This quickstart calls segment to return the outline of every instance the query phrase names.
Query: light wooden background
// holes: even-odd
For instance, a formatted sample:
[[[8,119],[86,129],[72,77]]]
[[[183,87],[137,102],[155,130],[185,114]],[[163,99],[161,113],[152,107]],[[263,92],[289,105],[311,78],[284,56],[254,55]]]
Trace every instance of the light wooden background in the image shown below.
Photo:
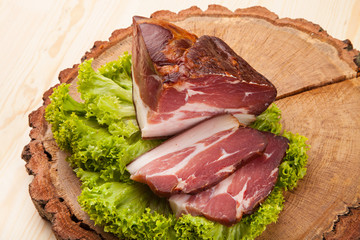
[[[84,53],[92,47],[95,40],[107,40],[113,30],[130,26],[132,15],[150,16],[153,11],[164,9],[176,12],[194,5],[206,10],[208,4],[215,3],[225,6],[232,10],[258,5],[264,6],[281,17],[304,18],[318,24],[331,35],[341,40],[350,39],[356,49],[360,49],[360,0],[304,0],[292,1],[280,0],[256,1],[252,0],[234,1],[172,1],[168,0],[160,1],[121,0],[107,1],[83,0],[60,1],[50,0],[23,0],[0,0],[0,151],[0,240],[7,239],[55,239],[49,224],[40,218],[31,201],[28,192],[28,185],[32,179],[25,171],[24,162],[20,157],[23,146],[29,142],[28,114],[42,104],[41,98],[44,91],[56,83],[58,74],[61,70],[79,62]]]

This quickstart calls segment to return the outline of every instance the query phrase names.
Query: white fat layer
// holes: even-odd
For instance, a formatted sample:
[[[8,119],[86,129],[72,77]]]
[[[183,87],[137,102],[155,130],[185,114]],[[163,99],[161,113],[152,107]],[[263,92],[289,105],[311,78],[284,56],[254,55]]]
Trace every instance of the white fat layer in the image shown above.
[[[243,124],[248,125],[254,121],[256,120],[256,116],[252,114],[238,113],[232,114],[235,115],[233,116],[237,118],[239,122]]]
[[[143,121],[141,128],[143,137],[158,137],[162,136],[171,135],[188,128],[197,123],[209,117],[205,115],[210,112],[212,116],[213,115],[224,113],[230,113],[237,117],[240,122],[247,125],[254,121],[257,117],[253,114],[249,114],[248,109],[244,108],[221,108],[210,105],[206,103],[197,102],[197,103],[186,103],[181,107],[170,113],[172,117],[159,123],[153,124],[148,123],[147,121]],[[180,92],[186,90],[186,95],[185,100],[187,101],[189,97],[196,95],[202,95],[207,93],[190,89],[195,85],[187,82],[186,83],[179,85],[174,86],[175,89]],[[188,118],[188,112],[204,113],[199,116],[195,117]],[[229,83],[234,84],[241,82],[239,79],[234,81],[228,81]],[[254,93],[250,92],[246,92],[244,98]],[[155,115],[159,113],[151,112]],[[143,111],[144,114],[149,112]]]
[[[248,183],[251,179],[251,177],[248,177],[246,180],[246,182],[240,192],[235,196],[233,196],[233,197],[237,203],[238,207],[236,209],[236,214],[237,218],[239,218],[241,217],[243,213],[245,208],[247,208],[250,202],[249,199],[244,199],[244,194],[247,189],[247,185]]]
[[[224,139],[228,137],[234,133],[234,131],[231,132],[223,136],[216,141],[206,146],[205,145],[204,143],[197,143],[194,145],[195,149],[196,150],[192,153],[181,162],[177,165],[176,164],[173,168],[167,169],[166,171],[159,173],[154,174],[156,175],[160,175],[165,174],[165,175],[169,174],[173,174],[177,172],[179,170],[185,167],[192,158],[198,154],[213,146]],[[216,162],[237,153],[238,152],[230,153],[232,154],[227,153],[223,148],[221,157],[211,162]],[[217,174],[224,172],[233,172],[234,168],[233,166],[228,166],[228,167],[221,169]],[[181,181],[184,179],[179,179],[179,182],[178,187],[184,186],[182,185],[183,182],[185,186],[185,181]],[[189,179],[196,176],[192,175],[188,177],[190,178]]]
[[[186,181],[181,178],[178,178],[176,175],[178,182],[178,183],[176,187],[178,188],[176,189],[182,189],[187,185]],[[195,175],[193,174],[191,175],[186,179],[188,180],[195,179]]]
[[[189,89],[187,91],[187,95],[190,97],[196,95],[202,95],[207,94],[201,91],[197,91]]]
[[[233,183],[234,179],[235,176],[237,172],[235,172],[228,177],[223,180],[215,186],[213,187],[213,191],[210,198],[214,197],[221,194],[227,194],[235,200],[237,204],[236,213],[238,219],[243,213],[244,209],[248,207],[251,199],[244,199],[244,195],[247,189],[248,182],[251,181],[251,177],[247,177],[246,181],[242,188],[237,195],[233,196],[228,193],[228,189],[231,184]],[[240,182],[244,181],[243,177],[238,181]],[[184,204],[186,203],[181,203]]]
[[[197,102],[199,103],[187,103],[182,106],[175,111],[171,112],[174,113],[177,115],[182,114],[186,114],[187,111],[196,112],[208,112],[221,113],[225,112],[230,113],[238,113],[247,114],[248,112],[248,110],[244,108],[245,109],[237,108],[238,109],[230,108],[220,108],[209,105],[205,103],[201,103]],[[185,116],[180,116],[183,117]]]
[[[266,153],[266,152],[262,154],[267,158],[265,159],[268,159],[274,154],[275,150],[274,150],[270,153]]]
[[[259,195],[263,193],[262,189],[257,191],[249,198],[244,198],[244,195],[248,187],[248,183],[251,181],[251,177],[248,175],[246,181],[242,188],[237,195],[233,196],[228,193],[229,186],[233,183],[236,172],[223,180],[213,187],[206,191],[212,191],[211,195],[209,199],[221,194],[227,194],[233,198],[237,202],[236,213],[236,217],[239,218],[243,215],[244,211],[248,210],[250,205]],[[170,203],[171,207],[175,213],[179,214],[184,213],[188,213],[186,208],[189,204],[188,201],[191,195],[187,194],[180,194],[174,196],[170,198]],[[278,172],[278,168],[274,168],[269,176],[272,176]],[[245,181],[244,176],[238,181],[240,182]],[[272,191],[270,190],[267,195]]]
[[[187,204],[188,201],[191,196],[192,195],[184,194],[178,194],[176,195],[172,195],[169,199],[170,206],[174,213],[176,213],[177,217],[178,217],[182,214],[187,214],[188,212],[186,208]]]
[[[239,127],[239,123],[236,118],[230,115],[222,115],[215,117],[201,123],[179,135],[168,140],[156,148],[142,155],[134,161],[127,166],[127,168],[132,175],[133,175],[141,168],[155,159],[159,158],[166,155],[170,153],[176,152],[189,147],[194,146],[198,142],[202,140],[210,137],[219,132],[231,129],[235,130]]]
[[[235,167],[232,165],[229,166],[224,168],[223,168],[215,174],[219,175],[223,173],[231,173],[235,171]],[[223,159],[226,157],[220,157],[222,158],[215,161],[218,161]],[[227,155],[229,156],[233,155],[232,153],[231,155]]]
[[[253,92],[245,92],[244,97],[245,98],[255,93]]]
[[[170,136],[182,131],[209,117],[206,113],[210,113],[213,115],[224,113],[232,113],[242,124],[248,125],[256,119],[255,114],[249,114],[247,109],[219,108],[203,103],[186,103],[175,111],[167,113],[173,116],[159,123],[149,123],[148,118],[152,114],[161,116],[162,115],[153,111],[141,100],[139,88],[134,80],[133,81],[133,85],[134,103],[136,107],[137,118],[143,138],[157,137]],[[187,101],[189,97],[205,93],[201,91],[191,90],[196,85],[185,81],[185,83],[173,86],[177,91],[181,92],[186,90],[186,95],[185,100]],[[205,113],[204,115],[188,118],[189,112]],[[228,80],[226,81],[230,84],[237,84],[243,81],[237,79],[232,81]],[[245,92],[244,98],[254,93],[252,92]],[[159,76],[155,75],[153,76],[160,81]],[[263,84],[249,82],[252,84],[261,85]]]
[[[184,105],[178,109],[172,112],[173,116],[168,119],[158,123],[154,124],[148,123],[145,119],[140,125],[142,133],[142,137],[153,137],[170,136],[189,128],[197,123],[209,118],[209,116],[205,114],[209,112],[213,115],[225,113],[229,113],[234,115],[238,119],[240,123],[247,125],[256,120],[256,116],[252,114],[248,114],[246,109],[230,109],[216,108],[208,105],[204,103],[189,103]],[[199,112],[203,114],[195,117],[188,118],[188,112]],[[137,114],[144,114],[143,119],[152,110],[144,109],[146,111],[139,112],[137,108]]]
[[[212,192],[212,197],[217,195],[222,194],[227,192],[228,188],[231,184],[235,175],[236,174],[231,174],[230,176],[224,179],[212,188],[214,188],[213,194]]]
[[[193,126],[197,123],[202,121],[206,119],[208,117],[202,116],[185,119],[182,119],[178,116],[174,115],[176,116],[169,119],[159,123],[153,124],[151,124],[145,121],[143,126],[141,127],[142,137],[157,137],[170,136],[174,135],[183,130],[187,129],[192,126]]]
[[[229,153],[227,152],[222,148],[221,150],[222,154],[221,157],[220,157],[215,161],[214,162],[223,160],[224,159],[233,155],[237,154],[239,152],[243,151],[243,148],[238,148],[238,150],[234,152]],[[220,171],[216,173],[227,172],[233,172],[233,169],[231,169],[230,166],[229,167],[225,168],[224,168]],[[250,154],[249,155],[253,154],[253,151],[252,151],[248,153]],[[235,167],[233,166],[231,166],[233,168]]]
[[[239,180],[239,182],[244,182],[246,177],[246,181],[241,190],[235,196],[229,195],[228,190],[229,186],[233,183],[235,175],[240,173],[237,171],[232,174],[228,177],[223,180],[213,187],[206,191],[211,191],[211,195],[209,199],[221,194],[227,194],[233,198],[237,202],[236,212],[236,216],[239,220],[244,212],[249,210],[250,204],[253,204],[253,201],[258,198],[259,195],[264,195],[264,188],[268,188],[265,186],[263,186],[262,189],[257,190],[251,197],[245,198],[244,195],[248,187],[248,184],[251,180],[251,176],[242,176]],[[190,199],[185,197],[187,196],[189,197],[192,195],[185,194],[181,194],[181,197],[169,198],[172,200],[172,204],[178,206],[178,209],[185,209],[189,204],[188,200]],[[278,169],[276,166],[271,172],[269,176],[270,180],[278,173]],[[266,158],[270,158],[274,152],[269,153],[264,153]],[[266,181],[268,187],[272,181]],[[266,195],[270,194],[271,190],[270,189]],[[172,209],[177,213],[177,209]],[[202,203],[205,204],[207,203]]]
[[[274,168],[270,174],[270,176],[271,178],[278,174],[278,168],[275,168],[275,170]]]
[[[147,120],[148,113],[151,111],[149,107],[143,102],[140,96],[140,92],[139,88],[134,79],[134,69],[132,69],[133,88],[133,99],[136,109],[136,113],[137,119],[140,129],[143,129],[146,124]]]
[[[182,131],[210,117],[206,113],[210,113],[213,115],[224,113],[228,113],[232,114],[238,119],[240,123],[247,125],[255,120],[256,116],[252,114],[249,114],[247,109],[220,108],[209,105],[205,103],[187,103],[172,112],[168,112],[173,115],[166,120],[154,124],[148,122],[148,116],[152,114],[161,116],[162,115],[153,111],[142,101],[140,94],[139,86],[133,80],[133,86],[134,102],[136,109],[137,118],[142,135],[142,137],[155,137],[170,136]],[[187,83],[180,85],[176,85],[175,90],[180,91],[187,89],[186,101],[191,96],[204,93],[200,91],[190,90],[193,84]],[[188,118],[188,112],[202,113],[201,115],[194,117]],[[234,84],[240,81],[239,80],[235,81],[230,81],[228,82]],[[251,94],[250,92],[245,94],[245,96]]]
[[[243,81],[237,80],[231,81],[227,80],[227,83],[232,84],[237,84],[242,82]]]
[[[227,138],[234,133],[237,129],[238,128],[234,128],[232,129],[234,130],[227,134],[222,136],[218,139],[210,144],[206,145],[206,147],[204,143],[195,143],[193,146],[195,147],[195,151],[194,151],[186,157],[180,162],[172,167],[172,168],[165,170],[165,171],[154,174],[155,175],[176,175],[176,172],[186,167],[189,163],[194,157],[195,156],[201,152],[205,151],[206,149],[210,148],[223,140]],[[186,184],[187,180],[195,177],[194,175],[190,175],[188,179],[184,179],[178,178],[178,183],[177,188],[182,189]]]

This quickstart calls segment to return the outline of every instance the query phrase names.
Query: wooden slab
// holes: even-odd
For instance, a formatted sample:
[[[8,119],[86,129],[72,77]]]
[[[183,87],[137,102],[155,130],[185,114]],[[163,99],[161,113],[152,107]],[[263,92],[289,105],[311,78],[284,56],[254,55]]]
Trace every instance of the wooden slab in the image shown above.
[[[310,145],[307,175],[300,183],[296,190],[286,194],[286,201],[284,210],[280,215],[278,223],[270,225],[261,239],[292,239],[321,238],[324,232],[331,231],[337,215],[347,212],[347,207],[353,207],[358,206],[360,197],[360,180],[359,176],[360,168],[359,154],[360,150],[360,142],[358,138],[360,131],[360,78],[349,80],[319,88],[277,101],[276,103],[281,110],[283,118],[282,123],[284,129],[307,136]],[[349,233],[344,232],[344,237]],[[357,230],[359,234],[359,224]]]
[[[346,213],[346,206],[358,206],[359,192],[359,181],[355,177],[360,168],[356,154],[360,152],[359,142],[356,138],[359,132],[359,79],[351,80],[359,74],[359,69],[353,60],[360,52],[351,48],[351,43],[345,43],[331,37],[317,25],[303,20],[280,19],[274,14],[261,7],[239,9],[234,12],[220,6],[213,5],[205,12],[195,7],[182,11],[178,14],[166,11],[155,12],[152,16],[172,21],[197,35],[208,34],[220,37],[260,72],[270,79],[278,87],[278,104],[283,113],[284,128],[307,136],[312,147],[309,160],[309,170],[305,179],[299,183],[298,189],[286,195],[285,209],[280,216],[279,222],[270,226],[262,237],[268,239],[321,238],[325,232],[330,231],[339,214]],[[112,235],[104,233],[100,227],[94,227],[92,222],[80,208],[75,198],[80,192],[80,184],[64,160],[66,155],[57,148],[52,138],[50,128],[43,118],[44,106],[30,115],[31,141],[24,149],[23,157],[27,162],[27,171],[35,177],[30,186],[30,194],[41,216],[51,221],[54,232],[58,239],[113,239]],[[131,27],[115,31],[108,41],[96,42],[91,50],[82,59],[95,58],[93,65],[96,68],[109,61],[114,60],[125,51],[131,50]],[[61,82],[76,82],[77,64],[73,67],[61,72],[59,77]],[[49,104],[50,89],[44,96],[44,105]],[[72,94],[76,95],[76,90],[74,86]],[[341,220],[336,226],[341,226]]]

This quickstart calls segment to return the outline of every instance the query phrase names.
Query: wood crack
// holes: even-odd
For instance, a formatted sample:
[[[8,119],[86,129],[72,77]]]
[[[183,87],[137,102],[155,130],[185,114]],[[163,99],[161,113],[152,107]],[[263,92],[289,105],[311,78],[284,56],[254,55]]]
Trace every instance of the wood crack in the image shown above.
[[[335,80],[320,84],[306,87],[290,93],[281,95],[276,98],[276,101],[287,98],[296,96],[297,95],[310,91],[324,87],[331,86],[329,85],[337,84],[342,82],[356,80],[357,78],[360,82],[360,79],[358,75],[357,77],[345,78],[342,77],[342,78],[335,79]]]
[[[346,206],[346,210],[343,214],[339,214],[334,222],[334,224],[331,230],[327,232],[323,233],[322,238],[325,240],[335,240],[341,238],[341,236],[343,236],[347,235],[347,239],[355,239],[359,237],[360,235],[360,229],[356,227],[356,224],[354,229],[358,229],[357,231],[353,232],[351,232],[351,235],[348,235],[347,230],[344,226],[348,226],[352,224],[360,219],[360,201],[359,203],[358,201],[357,206],[351,207]],[[344,222],[346,222],[341,225],[339,225],[341,219]]]
[[[224,34],[225,41],[234,39],[231,35],[236,33],[236,30],[239,25],[236,19],[243,17],[267,20],[259,22],[265,22],[282,27],[288,27],[302,32],[310,36],[310,43],[313,38],[319,40],[323,43],[327,43],[335,48],[337,52],[336,54],[340,61],[336,60],[335,63],[346,63],[355,73],[355,77],[349,77],[349,71],[341,74],[341,67],[339,71],[330,68],[334,65],[329,64],[329,67],[323,66],[325,70],[319,74],[320,78],[324,74],[330,72],[325,81],[311,82],[316,79],[316,76],[311,79],[307,82],[302,82],[298,85],[295,84],[292,89],[286,91],[282,89],[277,100],[284,115],[284,119],[289,119],[286,123],[288,128],[292,123],[296,127],[296,121],[291,121],[297,117],[302,117],[307,120],[306,116],[299,115],[308,110],[305,108],[295,109],[291,109],[291,106],[287,107],[288,103],[292,102],[294,107],[298,105],[293,97],[305,98],[308,92],[327,87],[333,87],[337,84],[344,83],[348,81],[359,80],[359,75],[360,55],[358,51],[352,48],[351,42],[347,41],[343,42],[331,37],[319,26],[303,19],[281,19],[275,14],[262,7],[256,7],[244,9],[238,9],[232,12],[225,8],[217,5],[211,5],[208,10],[204,11],[196,7],[193,7],[182,11],[177,14],[169,11],[158,11],[151,16],[166,20],[173,21],[188,27],[197,32],[203,33],[210,28],[216,26],[216,22],[206,22],[207,17],[216,17],[219,21],[224,20],[221,24],[228,24],[231,28],[231,34],[225,31],[227,28],[217,28],[216,34]],[[114,31],[108,41],[101,41],[95,42],[94,47],[88,52],[84,56],[81,61],[91,58],[95,58],[94,63],[98,64],[113,60],[125,51],[129,51],[130,38],[132,31],[131,27],[125,29],[121,29]],[[35,175],[36,173],[34,166],[36,162],[33,156],[37,154],[50,159],[53,149],[45,149],[48,145],[43,145],[44,149],[35,149],[32,142],[39,141],[44,141],[44,137],[48,127],[44,121],[44,106],[30,115],[30,125],[32,128],[30,136],[32,140],[24,149],[23,158],[27,163],[29,174]],[[274,47],[278,47],[281,37],[275,40],[268,36],[263,39],[258,39],[262,44],[254,44],[250,37],[260,37],[257,35],[251,36],[252,28],[243,27],[248,33],[244,37],[249,37],[249,43],[246,47],[249,57],[255,55],[252,61],[255,63],[259,61],[259,66],[254,66],[255,69],[263,67],[270,69],[270,74],[274,63],[268,61],[277,57],[279,53],[287,52],[280,48],[273,50],[269,49],[269,57],[254,53],[260,46],[272,43]],[[61,196],[54,198],[45,198],[39,199],[39,203],[46,203],[38,208],[40,215],[44,216],[51,221],[56,213],[60,221],[65,221],[64,217],[70,218],[75,212],[72,205],[67,202],[67,198]],[[347,221],[352,221],[352,216],[360,216],[354,212],[360,212],[360,206],[348,207],[348,213],[338,215],[336,223],[330,233],[319,233],[318,237],[323,237],[326,239],[337,239],[341,238],[341,234],[346,234],[346,229]],[[98,232],[98,229],[93,226],[89,226],[85,220],[79,219],[76,215],[77,227],[89,232],[90,239],[113,239],[112,236]],[[59,82],[71,83],[77,76],[78,64],[61,72],[59,76]],[[303,128],[299,127],[303,132],[300,133],[316,139],[320,138],[318,133],[312,136],[313,132],[306,132],[307,126],[312,122],[307,122],[301,124]],[[295,75],[295,79],[290,76],[278,84],[281,88],[293,83],[299,75]],[[54,232],[59,231],[69,231],[74,234],[71,229],[72,223],[68,226],[62,225],[57,225],[58,229],[54,229],[54,222],[52,221]],[[49,103],[49,96],[52,92],[51,89],[44,94],[44,105]],[[300,194],[297,188],[295,196],[302,201],[307,197]],[[291,74],[291,67],[301,67],[300,64],[287,65]],[[314,238],[314,232],[306,232],[308,238]],[[281,234],[282,231],[275,231],[273,236],[286,236]],[[54,158],[46,164],[54,164],[59,160]],[[283,219],[289,213],[285,210],[282,214]],[[341,224],[345,230],[343,233],[338,229]],[[318,155],[317,160],[327,157],[324,155]],[[281,221],[275,225],[281,230]],[[56,235],[60,239],[70,239],[62,236]],[[324,58],[314,62],[321,64]],[[345,221],[345,225],[339,223],[345,219],[351,219]],[[331,238],[333,233],[338,234],[336,238]],[[340,112],[335,117],[342,116],[344,112]],[[191,22],[189,17],[193,17],[195,22]],[[283,59],[279,59],[280,62],[288,63]],[[297,39],[288,38],[290,42]],[[356,92],[352,95],[355,100]],[[262,28],[260,32],[266,30],[266,28]],[[321,148],[313,151],[319,152]],[[279,78],[284,77],[279,73]],[[316,99],[321,102],[321,97]],[[326,100],[321,103],[326,104]],[[68,209],[63,209],[65,205]],[[295,218],[289,218],[290,221]],[[286,227],[283,230],[287,232]],[[294,43],[294,47],[298,46]],[[340,137],[337,141],[341,141]],[[49,169],[43,171],[50,171]]]

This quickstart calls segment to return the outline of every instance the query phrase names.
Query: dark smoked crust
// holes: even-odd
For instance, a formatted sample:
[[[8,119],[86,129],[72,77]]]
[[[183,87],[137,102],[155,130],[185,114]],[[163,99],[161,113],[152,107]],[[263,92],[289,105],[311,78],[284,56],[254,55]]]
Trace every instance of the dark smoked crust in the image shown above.
[[[26,162],[26,169],[29,174],[35,176],[29,187],[29,192],[33,202],[41,217],[51,222],[54,233],[57,239],[116,239],[113,235],[104,232],[100,229],[90,224],[86,224],[82,219],[78,219],[74,214],[73,206],[69,203],[60,195],[55,183],[51,177],[51,168],[56,166],[53,158],[54,150],[54,140],[49,138],[50,127],[44,118],[45,108],[50,102],[49,98],[55,85],[43,94],[43,106],[29,114],[29,125],[32,129],[30,133],[31,142],[25,146],[22,153],[22,157]],[[172,12],[163,10],[153,13],[151,17],[172,21],[179,21],[190,17],[201,16],[224,17],[251,17],[263,19],[276,25],[292,27],[307,33],[320,40],[329,43],[337,49],[339,57],[349,64],[350,67],[357,71],[357,75],[360,76],[360,58],[359,51],[352,49],[351,41],[347,40],[343,42],[330,36],[318,25],[303,19],[292,19],[286,18],[280,19],[276,14],[271,12],[265,8],[257,6],[244,9],[238,9],[233,12],[223,6],[215,5],[209,5],[208,9],[204,11],[195,6],[181,11],[177,14]],[[360,235],[359,221],[360,222],[360,208],[352,208],[349,213],[339,217],[332,231],[324,234],[325,239],[348,239],[347,236],[351,236],[358,239]],[[132,26],[124,29],[115,30],[112,34],[108,41],[96,41],[93,46],[81,59],[81,61],[91,58],[97,58],[108,49],[132,34]],[[79,64],[75,64],[72,68],[65,69],[59,73],[59,83],[70,83],[76,78]],[[357,62],[354,59],[359,58]],[[348,226],[352,226],[349,230]]]
[[[308,34],[315,38],[328,43],[336,48],[341,59],[348,63],[350,67],[356,71],[360,76],[360,64],[355,62],[355,58],[359,56],[359,51],[355,49],[349,48],[351,44],[350,40],[341,41],[332,37],[323,29],[318,25],[304,19],[279,18],[276,14],[263,7],[258,6],[242,9],[237,9],[233,12],[223,6],[217,5],[209,5],[208,9],[202,13],[202,10],[195,6],[179,12],[178,14],[165,10],[158,11],[152,14],[151,17],[157,18],[169,21],[179,21],[190,17],[201,16],[224,17],[250,17],[263,19],[268,21],[275,25],[287,27],[295,28]]]

